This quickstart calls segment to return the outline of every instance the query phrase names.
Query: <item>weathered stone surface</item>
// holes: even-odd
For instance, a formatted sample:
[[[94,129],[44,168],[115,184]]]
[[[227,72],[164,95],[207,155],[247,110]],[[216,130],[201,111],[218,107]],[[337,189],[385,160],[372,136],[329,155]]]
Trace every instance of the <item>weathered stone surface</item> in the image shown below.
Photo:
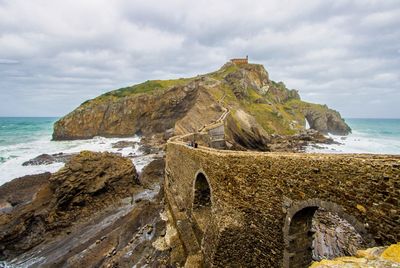
[[[33,201],[13,210],[12,212],[0,214],[0,259],[8,259],[26,251],[54,235],[62,233],[77,224],[93,217],[105,208],[120,203],[125,197],[131,197],[134,187],[138,182],[136,171],[132,163],[129,159],[110,153],[97,153],[84,151],[72,158],[65,166],[42,183],[40,189],[35,193]]]
[[[176,226],[179,233],[195,233],[198,241],[193,244],[200,243],[205,263],[219,267],[229,267],[234,265],[246,267],[304,267],[310,264],[312,259],[312,219],[317,208],[323,208],[351,224],[367,245],[386,245],[400,241],[400,219],[397,214],[400,198],[398,188],[400,181],[400,156],[364,155],[336,155],[314,154],[270,153],[220,151],[203,147],[195,149],[172,139],[167,145],[165,191],[166,200],[175,222],[192,222],[192,231]],[[200,173],[205,175],[209,184],[211,196],[211,216],[206,219],[207,225],[203,231],[197,228],[198,221],[193,210],[195,180]],[[362,205],[366,211],[361,211],[356,205]],[[342,247],[343,253],[350,250]],[[186,243],[192,239],[185,238]]]
[[[323,261],[313,263],[309,268],[333,268],[338,267],[361,268],[368,268],[372,267],[377,268],[400,267],[400,243],[398,243],[389,246],[389,247],[370,248],[365,250],[359,250],[356,257],[344,257],[336,258],[332,260],[321,260]]]
[[[140,184],[146,187],[149,187],[155,183],[160,184],[160,179],[164,178],[165,160],[161,158],[152,161],[144,168],[139,177]]]
[[[54,194],[54,201],[57,208],[65,208],[74,205],[78,205],[82,202],[90,201],[91,198],[101,192],[107,192],[111,190],[117,190],[119,194],[129,195],[129,190],[134,185],[139,183],[135,168],[130,160],[111,153],[96,153],[88,151],[82,151],[71,159],[62,169],[52,175],[50,179],[50,187]]]
[[[0,203],[9,204],[13,207],[28,202],[30,202],[36,193],[44,184],[48,183],[51,173],[48,172],[40,174],[23,176],[24,177],[17,178],[0,186]]]
[[[313,225],[311,229],[314,233],[313,238],[313,260],[331,259],[335,257],[344,256],[351,256],[356,254],[358,249],[366,247],[365,242],[361,235],[360,235],[350,223],[345,220],[340,218],[336,213],[329,212],[324,209],[318,209],[314,215],[312,223]]]
[[[137,134],[151,135],[157,133],[163,133],[168,129],[173,128],[176,121],[183,117],[194,102],[197,94],[197,89],[181,86],[174,86],[165,91],[158,91],[154,94],[137,94],[120,98],[105,98],[100,101],[93,100],[82,105],[72,112],[55,123],[54,128],[53,139],[58,140],[78,139],[91,138],[95,136],[103,136],[107,137],[116,136],[130,136]]]
[[[327,107],[322,110],[320,106],[310,105],[305,108],[304,112],[308,122],[309,122],[311,128],[319,131],[325,134],[329,133],[337,135],[348,135],[351,131],[350,127],[345,123],[338,112]]]

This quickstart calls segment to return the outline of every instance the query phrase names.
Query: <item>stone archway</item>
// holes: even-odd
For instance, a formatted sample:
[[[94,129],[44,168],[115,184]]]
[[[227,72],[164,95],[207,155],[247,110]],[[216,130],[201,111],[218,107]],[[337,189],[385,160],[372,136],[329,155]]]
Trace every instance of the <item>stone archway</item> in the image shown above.
[[[211,217],[212,197],[212,193],[210,185],[206,176],[203,172],[198,172],[195,178],[193,188],[192,219],[196,236],[200,244],[207,226],[209,222]]]
[[[312,261],[324,258],[330,258],[347,255],[354,253],[357,248],[373,244],[363,225],[353,217],[345,213],[341,207],[331,202],[327,202],[315,199],[296,204],[289,209],[285,222],[284,231],[285,248],[284,255],[284,267],[287,268],[307,267],[311,265]]]

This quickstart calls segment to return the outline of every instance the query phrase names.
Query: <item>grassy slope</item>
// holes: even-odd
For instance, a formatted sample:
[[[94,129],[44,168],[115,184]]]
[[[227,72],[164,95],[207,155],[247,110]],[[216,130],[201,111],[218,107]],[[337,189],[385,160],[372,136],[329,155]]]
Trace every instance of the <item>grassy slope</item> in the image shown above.
[[[145,82],[131,86],[111,91],[101,95],[91,100],[84,102],[83,105],[85,104],[92,103],[90,104],[101,102],[108,100],[115,100],[121,98],[138,94],[150,94],[158,91],[167,89],[173,86],[186,84],[193,80],[193,78],[179,78],[181,79],[165,80],[149,80]]]
[[[217,102],[224,96],[223,103],[224,107],[229,107],[234,118],[236,110],[241,109],[252,115],[267,133],[293,134],[297,131],[289,128],[289,123],[295,120],[299,122],[303,122],[304,118],[300,111],[308,105],[313,105],[295,99],[282,103],[276,101],[276,96],[262,95],[254,89],[248,89],[248,97],[238,100],[234,94],[232,89],[226,83],[222,83],[217,87],[210,87],[209,92]],[[125,97],[140,94],[153,94],[160,91],[165,90],[173,86],[187,84],[196,78],[182,78],[171,80],[150,80],[143,83],[111,91],[104,94],[94,99],[87,101],[82,104],[96,104],[108,101],[113,101]],[[224,77],[230,73],[238,71],[240,68],[234,65],[229,65],[217,71],[204,75],[210,78],[223,81]],[[288,90],[282,82],[278,83],[271,81],[270,85],[282,91]],[[257,103],[261,99],[263,103]]]

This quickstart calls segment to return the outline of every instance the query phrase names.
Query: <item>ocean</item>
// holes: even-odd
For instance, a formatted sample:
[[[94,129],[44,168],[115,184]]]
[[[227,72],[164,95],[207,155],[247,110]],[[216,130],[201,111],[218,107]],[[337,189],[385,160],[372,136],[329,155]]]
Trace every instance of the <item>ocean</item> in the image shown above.
[[[137,136],[126,138],[109,138],[97,137],[87,140],[63,141],[52,141],[52,136],[53,124],[59,118],[51,117],[0,117],[0,185],[15,178],[27,175],[42,173],[47,171],[54,172],[61,168],[65,164],[61,163],[55,163],[47,165],[27,166],[22,166],[23,163],[41,154],[70,153],[76,153],[84,150],[88,150],[101,152],[108,151],[122,154],[124,156],[135,156],[133,161],[137,170],[140,171],[147,163],[151,161],[151,156],[145,157],[140,149],[139,145],[132,147],[120,149],[116,148],[112,148],[112,144],[122,140],[139,142],[141,138]]]
[[[36,174],[48,171],[55,172],[65,164],[60,163],[56,163],[48,165],[30,166],[22,166],[22,163],[31,159],[41,154],[68,153],[74,153],[84,150],[117,152],[125,156],[132,154],[136,156],[140,156],[141,152],[139,146],[132,148],[117,149],[112,147],[112,143],[122,140],[136,141],[140,141],[140,137],[120,138],[108,138],[98,137],[88,140],[64,141],[51,141],[53,123],[58,119],[53,117],[20,117],[16,118],[6,117],[0,117],[0,185],[12,179],[26,175]],[[311,146],[305,151],[310,152],[333,153],[366,153],[389,154],[400,154],[400,119],[345,119],[352,129],[352,134],[344,137],[329,135],[340,144],[327,145],[317,148]],[[149,160],[139,157],[135,157],[133,161],[139,172]]]
[[[385,154],[400,154],[400,119],[367,119],[351,118],[345,119],[346,123],[352,128],[352,133],[347,136],[328,135],[335,140],[339,144],[325,145],[320,148],[309,147],[306,151],[309,152],[332,153],[362,153]]]

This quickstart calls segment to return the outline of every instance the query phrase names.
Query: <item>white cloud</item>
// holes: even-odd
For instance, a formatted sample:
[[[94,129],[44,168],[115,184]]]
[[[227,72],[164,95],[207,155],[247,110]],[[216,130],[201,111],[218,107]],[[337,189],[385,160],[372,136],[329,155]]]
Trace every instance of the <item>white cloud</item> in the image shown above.
[[[63,115],[85,100],[106,91],[149,79],[190,76],[215,70],[231,57],[249,55],[251,60],[265,65],[272,79],[284,81],[289,87],[299,89],[303,98],[309,101],[321,102],[338,109],[346,116],[368,115],[374,110],[380,116],[400,117],[400,107],[393,99],[400,86],[399,26],[400,4],[397,0],[378,1],[374,0],[331,0],[291,1],[287,0],[265,1],[218,1],[204,0],[194,1],[178,0],[170,1],[78,0],[64,1],[30,0],[0,0],[0,98],[8,100],[0,108],[0,115]],[[380,101],[372,105],[371,99],[378,95]],[[362,99],[363,106],[358,105]]]

